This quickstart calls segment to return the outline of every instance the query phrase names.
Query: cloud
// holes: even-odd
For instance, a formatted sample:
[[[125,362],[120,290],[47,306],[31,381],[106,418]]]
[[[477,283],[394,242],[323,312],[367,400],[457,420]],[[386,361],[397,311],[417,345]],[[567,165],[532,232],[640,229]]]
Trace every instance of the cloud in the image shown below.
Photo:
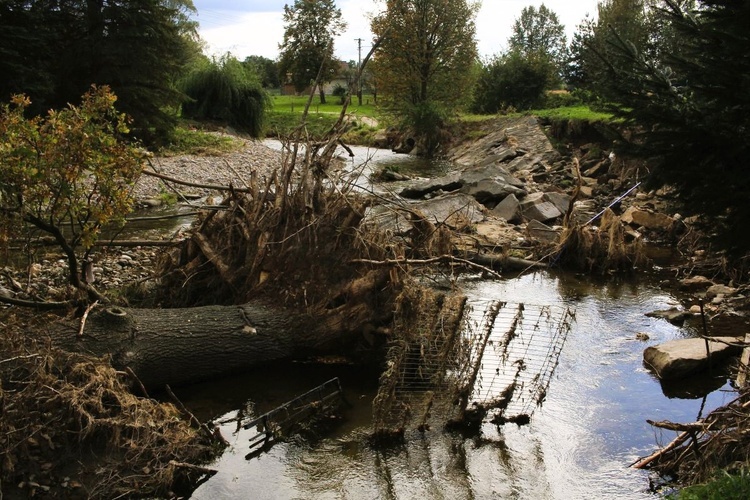
[[[282,12],[283,8],[286,3],[293,3],[293,0],[286,1],[281,0],[193,0],[194,5],[200,14],[207,12],[211,12],[215,13],[220,12],[228,13],[233,12],[241,12],[245,13],[252,12]]]
[[[283,40],[283,8],[285,4],[292,4],[295,0],[193,0],[199,14],[195,18],[199,22],[201,38],[207,42],[209,52],[217,56],[229,51],[242,60],[249,55],[260,55],[273,59],[279,56],[278,44]],[[550,0],[540,1],[518,0],[483,0],[476,22],[479,55],[485,58],[499,53],[506,49],[514,21],[519,17],[523,8],[529,5],[539,6],[543,3],[557,14],[562,24],[566,25],[566,32],[569,39],[586,14],[595,14],[598,0]],[[370,30],[370,16],[385,6],[383,2],[356,0],[339,0],[337,4],[348,27],[335,41],[335,55],[344,61],[355,60],[359,57],[358,39],[362,39],[361,46],[362,58],[370,50],[373,36]]]

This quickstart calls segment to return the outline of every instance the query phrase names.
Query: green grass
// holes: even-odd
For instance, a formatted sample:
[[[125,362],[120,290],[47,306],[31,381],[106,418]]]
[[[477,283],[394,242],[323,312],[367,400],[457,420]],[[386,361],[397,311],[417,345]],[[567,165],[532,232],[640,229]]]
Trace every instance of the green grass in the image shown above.
[[[208,156],[219,155],[239,149],[242,145],[242,141],[227,135],[222,135],[215,133],[210,133],[194,123],[187,122],[183,122],[174,130],[171,143],[160,150],[159,154],[166,156],[170,156],[182,154],[188,154]]]
[[[504,115],[486,115],[465,113],[460,116],[460,121],[471,123],[481,122],[491,120],[499,116],[514,117],[527,116],[531,115],[552,120],[573,120],[595,122],[605,122],[614,120],[613,115],[607,113],[595,111],[585,105],[570,106],[542,109],[536,109],[527,111],[511,113]]]
[[[734,475],[727,472],[719,472],[715,480],[705,484],[697,485],[684,488],[677,493],[668,497],[670,500],[742,500],[750,498],[750,474],[744,469]]]
[[[533,115],[554,120],[576,120],[594,122],[609,121],[613,121],[613,115],[607,113],[595,111],[585,105],[579,105],[575,106],[535,110],[529,111],[521,114],[529,115]]]
[[[280,95],[271,97],[272,105],[271,114],[288,113],[301,114],[308,100],[308,96],[300,96]],[[364,95],[362,107],[358,105],[358,101],[355,96],[347,109],[348,114],[378,118],[378,110],[371,95]],[[310,109],[310,113],[338,114],[341,110],[342,106],[338,97],[334,96],[326,96],[326,104],[320,104],[320,99],[317,94],[313,99]]]
[[[276,137],[288,136],[300,124],[301,116],[307,101],[308,96],[300,96],[278,95],[271,98],[272,106],[267,115],[265,128],[267,136]],[[319,138],[330,129],[337,121],[342,108],[338,96],[326,96],[326,104],[320,104],[319,96],[315,95],[309,110],[306,124],[307,132],[314,138]],[[347,108],[347,113],[356,117],[366,117],[380,120],[380,115],[378,109],[373,103],[373,97],[366,94],[363,98],[363,105],[359,106],[356,97]],[[370,140],[376,129],[361,123],[355,123],[354,127],[345,134],[344,139],[348,144],[369,144]]]

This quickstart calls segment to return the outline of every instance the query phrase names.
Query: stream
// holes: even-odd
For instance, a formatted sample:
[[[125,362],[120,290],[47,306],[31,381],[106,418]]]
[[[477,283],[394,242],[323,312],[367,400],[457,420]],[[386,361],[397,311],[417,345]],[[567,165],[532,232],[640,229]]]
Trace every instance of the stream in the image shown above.
[[[268,367],[236,378],[191,387],[178,396],[202,419],[228,420],[219,427],[231,446],[211,467],[220,471],[195,491],[193,498],[319,499],[362,498],[405,499],[451,498],[456,499],[513,498],[523,499],[646,498],[655,496],[649,490],[649,473],[628,468],[638,457],[650,454],[658,443],[666,444],[676,435],[670,431],[655,431],[645,419],[689,422],[734,398],[725,376],[716,376],[705,388],[695,382],[672,388],[662,386],[642,365],[642,351],[647,345],[691,335],[691,326],[679,328],[665,321],[646,317],[645,312],[674,305],[678,300],[648,281],[594,282],[587,276],[541,272],[502,281],[468,281],[465,286],[468,296],[495,297],[536,304],[566,304],[576,309],[576,321],[563,349],[545,401],[527,426],[483,424],[480,436],[467,438],[438,429],[407,433],[404,444],[384,449],[371,447],[366,439],[370,431],[372,399],[376,391],[377,374],[364,374],[350,367],[299,365]],[[257,458],[245,460],[251,431],[238,429],[236,417],[259,415],[333,377],[339,377],[351,406],[345,410],[343,423],[317,442],[290,442],[278,444]],[[645,342],[634,339],[637,332],[647,332],[652,339]]]
[[[194,491],[193,499],[240,498],[267,499],[473,499],[514,498],[519,499],[652,498],[649,473],[629,468],[630,464],[672,440],[676,433],[652,428],[645,419],[691,422],[735,397],[725,374],[664,387],[642,364],[642,352],[649,345],[697,334],[698,320],[679,328],[664,320],[645,317],[645,313],[678,305],[681,298],[660,288],[657,276],[642,275],[638,278],[598,280],[587,275],[547,271],[494,280],[463,278],[462,287],[470,299],[494,299],[545,306],[566,306],[575,310],[575,321],[562,350],[543,404],[536,409],[529,425],[483,423],[479,436],[465,436],[438,428],[407,432],[402,443],[387,447],[372,447],[367,440],[372,428],[372,402],[377,390],[377,375],[345,364],[318,365],[300,363],[266,366],[240,376],[183,388],[176,394],[201,421],[216,421],[230,445],[220,458],[206,466],[219,471]],[[263,414],[334,377],[339,377],[347,402],[341,422],[315,440],[291,439],[247,460],[252,430],[243,430],[238,422]],[[406,157],[380,151],[370,163],[401,161]],[[417,160],[407,158],[401,169],[421,168]],[[355,148],[356,157],[370,157],[370,150]],[[648,333],[648,341],[635,340],[638,332]]]

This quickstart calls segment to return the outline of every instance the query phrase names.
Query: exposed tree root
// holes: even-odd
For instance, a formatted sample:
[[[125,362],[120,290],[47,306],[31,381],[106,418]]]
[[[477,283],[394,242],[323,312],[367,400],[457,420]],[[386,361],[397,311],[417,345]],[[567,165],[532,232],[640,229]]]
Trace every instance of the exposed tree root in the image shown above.
[[[166,496],[190,476],[194,479],[204,473],[176,465],[182,463],[198,464],[208,457],[212,447],[212,441],[189,426],[173,405],[134,396],[107,360],[67,353],[34,341],[25,332],[28,327],[41,328],[37,321],[32,325],[6,314],[2,319],[4,325],[0,353],[0,448],[3,460],[0,465],[1,491],[11,495],[63,498],[111,498],[119,496]]]

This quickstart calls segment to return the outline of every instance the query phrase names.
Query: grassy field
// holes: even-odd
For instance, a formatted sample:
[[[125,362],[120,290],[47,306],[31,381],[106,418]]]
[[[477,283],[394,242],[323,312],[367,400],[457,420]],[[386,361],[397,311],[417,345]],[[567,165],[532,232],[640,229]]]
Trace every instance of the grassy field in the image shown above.
[[[272,106],[266,118],[266,132],[268,136],[276,137],[287,136],[300,124],[300,118],[308,99],[307,96],[276,95],[271,97]],[[332,127],[337,120],[342,108],[339,97],[327,95],[325,104],[321,104],[318,94],[313,99],[309,111],[307,121],[307,132],[313,137],[320,137]],[[381,116],[372,96],[367,94],[363,98],[363,105],[359,106],[356,97],[347,108],[347,113],[359,117],[367,117],[380,121]],[[351,144],[368,144],[370,136],[374,133],[375,128],[356,122],[354,126],[345,136],[345,140]]]
[[[225,136],[202,133],[213,129],[209,126],[186,121],[175,132],[174,143],[159,153],[169,155],[185,153],[196,154],[219,154],[237,149],[242,144]],[[268,137],[287,137],[300,124],[300,120],[307,98],[303,96],[276,96],[271,97],[274,106],[267,112],[265,128]],[[387,127],[387,117],[374,105],[372,95],[366,95],[363,99],[363,105],[359,106],[356,99],[347,109],[348,113],[358,117],[373,118],[379,122],[379,127],[372,127],[364,123],[356,121],[344,138],[347,143],[369,145],[378,129]],[[314,138],[322,137],[335,124],[342,107],[337,97],[328,95],[326,104],[320,104],[317,94],[313,100],[307,120],[307,132]],[[535,110],[507,115],[512,116],[534,115],[552,120],[589,122],[612,121],[612,115],[595,111],[584,105]],[[458,122],[467,124],[467,139],[472,139],[474,134],[481,134],[475,129],[477,123],[494,120],[498,115],[478,115],[465,113],[458,116]]]
[[[529,114],[553,120],[576,120],[593,122],[608,121],[612,121],[613,117],[611,114],[602,112],[595,111],[585,105],[574,106],[546,109],[534,110],[523,114]]]
[[[271,114],[279,113],[296,114],[302,114],[309,96],[276,95],[271,97],[272,105]],[[355,97],[348,107],[346,112],[357,115],[377,118],[379,113],[374,101],[373,95],[364,95],[362,107],[358,105],[358,101]],[[310,109],[311,113],[339,114],[341,110],[340,98],[335,96],[326,96],[326,104],[321,104],[319,96],[317,94],[313,99]]]

